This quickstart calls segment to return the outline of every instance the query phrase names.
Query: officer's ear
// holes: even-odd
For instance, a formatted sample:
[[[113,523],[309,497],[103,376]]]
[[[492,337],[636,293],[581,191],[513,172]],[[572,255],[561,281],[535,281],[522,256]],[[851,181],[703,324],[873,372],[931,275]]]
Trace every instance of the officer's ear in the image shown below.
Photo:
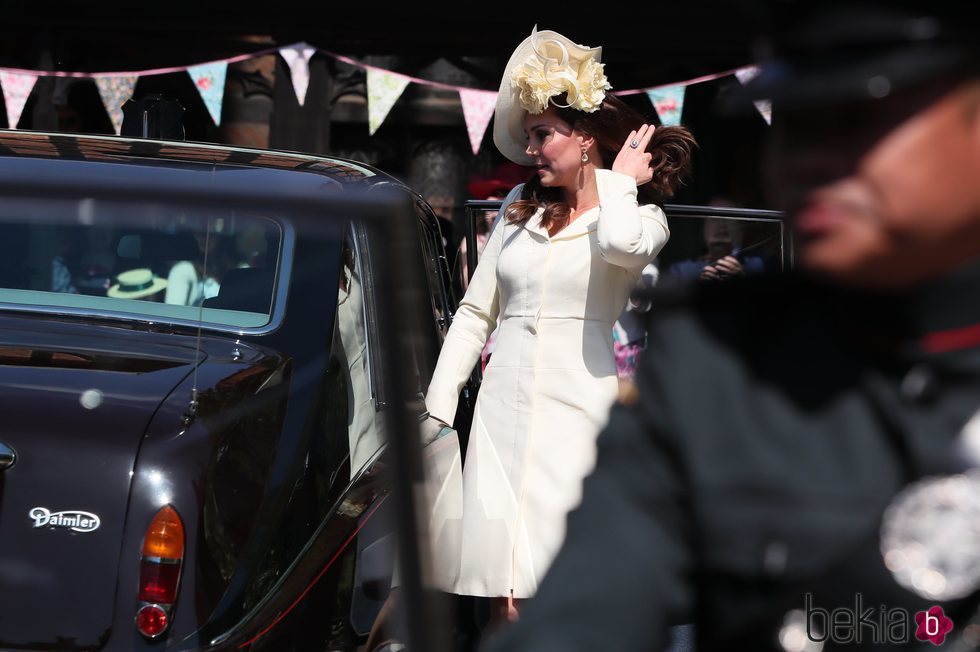
[[[964,84],[962,91],[966,105],[967,115],[971,123],[972,131],[976,138],[974,142],[980,146],[980,78],[975,78]]]
[[[963,124],[963,135],[968,148],[975,160],[980,165],[980,77],[976,77],[962,84],[954,93],[958,94],[961,101]]]

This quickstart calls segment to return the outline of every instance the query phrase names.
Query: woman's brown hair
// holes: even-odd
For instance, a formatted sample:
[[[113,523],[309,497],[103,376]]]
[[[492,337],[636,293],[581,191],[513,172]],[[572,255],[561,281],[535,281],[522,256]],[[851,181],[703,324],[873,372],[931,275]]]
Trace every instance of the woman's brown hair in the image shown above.
[[[683,126],[661,126],[656,128],[647,149],[652,155],[651,166],[653,170],[653,180],[637,188],[639,204],[662,204],[671,197],[690,172],[692,150],[697,144],[691,132]],[[576,130],[594,137],[603,163],[610,167],[631,132],[646,122],[640,113],[613,95],[607,94],[599,110],[589,113],[570,108],[553,107],[558,116]],[[543,205],[542,227],[549,228],[567,223],[571,209],[564,200],[560,188],[542,187],[539,177],[535,175],[525,183],[520,199],[509,206],[505,216],[509,223],[522,223],[530,218]]]

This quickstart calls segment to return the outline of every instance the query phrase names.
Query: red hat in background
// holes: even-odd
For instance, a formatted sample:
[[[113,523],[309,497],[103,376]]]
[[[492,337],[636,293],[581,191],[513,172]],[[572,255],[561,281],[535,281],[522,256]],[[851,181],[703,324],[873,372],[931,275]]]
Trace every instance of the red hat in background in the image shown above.
[[[522,166],[512,162],[505,162],[495,168],[489,177],[478,175],[471,176],[468,186],[469,195],[475,199],[487,199],[493,197],[502,198],[517,185],[528,180],[532,172],[532,168]]]

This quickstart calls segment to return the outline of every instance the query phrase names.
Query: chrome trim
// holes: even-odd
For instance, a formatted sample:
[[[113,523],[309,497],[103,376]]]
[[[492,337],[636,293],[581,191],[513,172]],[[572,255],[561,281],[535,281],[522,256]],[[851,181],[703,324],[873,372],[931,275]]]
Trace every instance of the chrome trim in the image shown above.
[[[380,341],[374,272],[375,268],[371,258],[371,248],[366,229],[363,223],[351,220],[351,227],[357,258],[357,263],[361,272],[362,309],[364,317],[369,383],[371,394],[376,411],[383,410],[388,402],[379,380],[384,372],[383,364],[380,354]]]
[[[375,360],[377,345],[371,333],[375,326],[374,314],[369,308],[368,303],[369,297],[373,297],[374,288],[366,237],[363,227],[352,220],[349,224],[348,228],[354,250],[355,263],[360,284],[361,296],[361,310],[364,327],[367,332],[363,333],[365,340],[369,344],[365,348],[365,352],[369,389],[371,393],[371,397],[377,405],[379,401],[376,379],[378,371],[375,366]],[[364,261],[362,256],[368,256],[368,260]]]
[[[164,565],[179,565],[182,563],[182,559],[175,559],[158,557],[148,556],[141,556],[141,561],[159,564]]]
[[[226,154],[245,153],[257,155],[276,155],[288,158],[301,159],[309,163],[338,163],[343,164],[365,175],[367,179],[380,175],[378,171],[358,161],[332,156],[318,155],[292,151],[261,149],[240,146],[193,141],[179,141],[160,139],[139,138],[81,133],[54,132],[42,130],[25,129],[17,131],[18,135],[46,137],[50,143],[52,137],[65,140],[72,140],[76,142],[89,140],[143,146],[153,144],[190,150],[203,149]],[[166,156],[156,160],[167,162],[176,160],[180,162],[199,162],[205,165],[243,166],[241,163],[228,162],[227,158],[219,160],[187,161]],[[141,159],[131,151],[112,152],[122,157]],[[4,155],[14,158],[26,155],[14,153]],[[1,130],[0,135],[9,135],[12,131]],[[310,168],[292,168],[299,171],[308,171]],[[252,164],[258,169],[268,169],[264,166]],[[323,175],[332,179],[332,175]]]
[[[79,317],[117,320],[129,323],[139,322],[150,326],[162,324],[196,329],[200,327],[204,331],[243,336],[260,336],[267,335],[279,329],[283,322],[291,274],[295,243],[295,229],[288,221],[277,222],[283,227],[283,242],[276,273],[273,310],[268,324],[260,327],[244,328],[195,320],[173,319],[158,317],[152,317],[131,313],[103,310],[98,310],[10,303],[0,303],[0,312],[8,311],[12,312],[41,314],[70,317]]]
[[[0,470],[4,470],[10,468],[16,463],[17,457],[13,448],[2,442],[0,442]]]
[[[170,629],[172,622],[171,614],[173,605],[167,605],[158,603],[146,602],[141,602],[134,618],[134,624],[139,634],[149,640],[155,640],[164,634]],[[138,616],[143,610],[152,607],[156,607],[160,609],[165,613],[167,620],[166,626],[158,633],[153,635],[146,634],[141,631],[138,624]]]

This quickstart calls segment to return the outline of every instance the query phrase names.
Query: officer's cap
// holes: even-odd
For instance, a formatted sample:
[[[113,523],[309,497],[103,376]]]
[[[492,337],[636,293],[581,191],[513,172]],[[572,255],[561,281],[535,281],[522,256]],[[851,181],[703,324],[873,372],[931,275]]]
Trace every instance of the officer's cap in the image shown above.
[[[980,76],[980,40],[975,33],[974,4],[964,0],[771,0],[766,6],[767,25],[764,29],[763,47],[765,60],[757,77],[748,83],[739,99],[769,99],[777,106],[815,106],[885,97],[896,90],[942,76]]]

